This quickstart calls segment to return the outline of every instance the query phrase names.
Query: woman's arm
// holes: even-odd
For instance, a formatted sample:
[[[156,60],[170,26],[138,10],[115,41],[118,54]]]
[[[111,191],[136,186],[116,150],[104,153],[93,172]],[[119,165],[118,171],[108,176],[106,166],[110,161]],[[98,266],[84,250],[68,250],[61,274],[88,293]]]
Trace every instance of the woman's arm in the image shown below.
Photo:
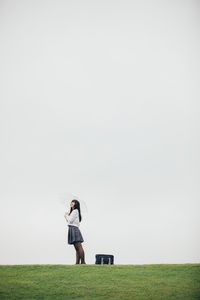
[[[75,219],[77,215],[78,211],[77,209],[75,210],[73,210],[70,215],[65,215],[66,220],[68,223],[72,223]]]

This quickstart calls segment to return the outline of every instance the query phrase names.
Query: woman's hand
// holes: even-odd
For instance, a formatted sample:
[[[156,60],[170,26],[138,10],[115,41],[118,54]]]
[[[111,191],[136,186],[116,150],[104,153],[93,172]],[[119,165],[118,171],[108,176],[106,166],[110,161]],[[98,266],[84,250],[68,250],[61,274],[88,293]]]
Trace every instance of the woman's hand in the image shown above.
[[[69,212],[65,212],[64,217],[67,215],[69,215]]]

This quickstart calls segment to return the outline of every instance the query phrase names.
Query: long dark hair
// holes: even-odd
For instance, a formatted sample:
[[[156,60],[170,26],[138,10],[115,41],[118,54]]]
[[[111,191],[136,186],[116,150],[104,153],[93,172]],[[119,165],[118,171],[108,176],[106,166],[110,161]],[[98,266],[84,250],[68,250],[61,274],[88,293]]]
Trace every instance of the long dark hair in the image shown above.
[[[78,209],[79,215],[79,221],[80,223],[82,219],[80,205],[79,201],[74,199],[75,200],[70,201],[75,203],[74,208],[74,209]],[[68,214],[71,214],[72,210],[73,210],[71,206],[70,213]]]

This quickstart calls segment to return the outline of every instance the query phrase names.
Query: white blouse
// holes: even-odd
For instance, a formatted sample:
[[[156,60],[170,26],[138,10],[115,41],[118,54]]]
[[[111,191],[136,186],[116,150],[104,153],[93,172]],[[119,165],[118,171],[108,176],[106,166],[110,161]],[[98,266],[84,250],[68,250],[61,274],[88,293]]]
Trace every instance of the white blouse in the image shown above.
[[[70,215],[65,215],[66,220],[69,226],[70,225],[71,225],[79,227],[80,225],[79,218],[79,214],[78,209],[73,209]]]

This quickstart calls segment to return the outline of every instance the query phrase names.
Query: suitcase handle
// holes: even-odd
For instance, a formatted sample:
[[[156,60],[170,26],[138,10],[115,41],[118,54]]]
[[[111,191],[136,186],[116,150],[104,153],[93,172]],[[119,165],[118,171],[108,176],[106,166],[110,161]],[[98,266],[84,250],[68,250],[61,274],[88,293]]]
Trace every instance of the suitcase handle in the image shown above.
[[[105,258],[101,257],[101,265],[105,264],[104,263],[104,259]],[[109,266],[111,263],[111,258],[109,256],[108,261]]]

